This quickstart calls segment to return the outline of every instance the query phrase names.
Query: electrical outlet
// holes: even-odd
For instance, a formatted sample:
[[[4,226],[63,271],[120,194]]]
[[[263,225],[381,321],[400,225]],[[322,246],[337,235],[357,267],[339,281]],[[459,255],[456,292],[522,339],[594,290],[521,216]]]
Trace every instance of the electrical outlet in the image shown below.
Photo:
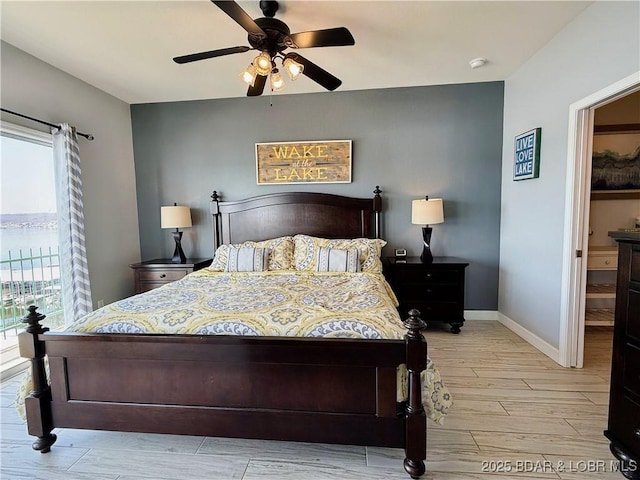
[[[97,307],[100,308],[104,307],[104,300],[102,299],[97,301]]]

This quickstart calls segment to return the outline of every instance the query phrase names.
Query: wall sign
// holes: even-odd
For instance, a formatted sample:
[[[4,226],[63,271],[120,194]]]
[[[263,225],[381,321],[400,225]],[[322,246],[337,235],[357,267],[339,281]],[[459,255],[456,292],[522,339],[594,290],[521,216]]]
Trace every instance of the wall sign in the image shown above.
[[[539,177],[540,156],[541,134],[541,128],[536,128],[515,137],[514,170],[514,180],[523,180]]]
[[[257,184],[325,183],[351,183],[352,162],[351,140],[340,140],[338,141],[316,141],[294,142],[262,143],[256,143],[256,162]]]

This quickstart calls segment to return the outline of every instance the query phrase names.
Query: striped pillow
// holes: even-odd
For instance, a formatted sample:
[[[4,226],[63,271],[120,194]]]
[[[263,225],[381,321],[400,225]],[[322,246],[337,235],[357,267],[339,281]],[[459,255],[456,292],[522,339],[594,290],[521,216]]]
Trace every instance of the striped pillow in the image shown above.
[[[381,250],[386,244],[385,240],[377,239],[360,238],[352,239],[328,239],[299,234],[294,237],[294,269],[301,271],[317,271],[318,248],[323,247],[328,247],[342,249],[349,249],[356,248],[359,252],[361,265],[360,271],[365,272],[382,273]]]
[[[229,248],[227,261],[225,269],[226,272],[259,272],[267,270],[269,258],[270,249],[266,248],[246,247],[232,248]]]
[[[360,264],[360,255],[358,249],[342,249],[327,247],[319,247],[315,271],[320,272],[348,272],[353,273],[361,271]]]

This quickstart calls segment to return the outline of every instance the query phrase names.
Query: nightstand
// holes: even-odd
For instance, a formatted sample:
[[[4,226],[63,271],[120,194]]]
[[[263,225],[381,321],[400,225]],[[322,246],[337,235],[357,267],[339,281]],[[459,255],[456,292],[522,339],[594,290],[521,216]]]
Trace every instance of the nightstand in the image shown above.
[[[145,292],[156,288],[163,285],[180,279],[189,273],[209,266],[212,262],[212,258],[196,258],[192,259],[187,259],[186,263],[182,264],[172,263],[170,259],[157,259],[131,264],[130,268],[134,270],[135,290],[136,294]]]
[[[399,301],[399,311],[403,319],[407,318],[409,309],[416,309],[420,311],[422,319],[428,324],[433,321],[438,321],[450,323],[452,333],[459,333],[464,323],[464,306],[465,272],[468,262],[456,257],[434,257],[433,263],[429,264],[422,263],[419,257],[407,257],[401,260],[394,257],[387,257],[385,264],[385,275]]]

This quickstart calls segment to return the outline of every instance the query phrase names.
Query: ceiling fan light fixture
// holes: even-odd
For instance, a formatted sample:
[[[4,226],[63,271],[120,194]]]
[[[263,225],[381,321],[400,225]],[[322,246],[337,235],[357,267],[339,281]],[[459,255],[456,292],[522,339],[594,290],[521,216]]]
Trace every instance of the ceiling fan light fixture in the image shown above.
[[[290,78],[294,81],[301,75],[304,69],[304,65],[301,64],[289,57],[286,57],[283,63],[283,66]]]
[[[278,91],[283,90],[286,86],[286,85],[279,72],[277,68],[274,68],[272,71],[270,76],[271,88],[274,91]]]
[[[251,63],[246,69],[242,71],[240,75],[243,81],[249,85],[254,86],[257,73],[255,68]]]
[[[272,61],[270,55],[266,52],[263,51],[254,59],[252,63],[257,73],[264,76],[268,75],[271,71],[272,67]]]
[[[274,76],[270,78],[272,90],[279,90],[285,87],[282,77],[277,71],[275,61],[281,61],[281,69],[285,69],[291,80],[296,80],[302,74],[330,92],[341,86],[342,81],[324,69],[297,53],[283,54],[286,49],[302,49],[320,47],[355,46],[355,41],[350,31],[345,27],[338,27],[292,33],[288,25],[274,16],[278,9],[278,2],[270,0],[259,1],[259,5],[264,17],[254,19],[234,0],[212,1],[215,5],[247,32],[248,46],[242,45],[200,52],[174,57],[173,62],[180,64],[184,64],[219,57],[247,52],[251,50],[257,52],[250,67],[239,73],[242,80],[249,85],[246,95],[250,97],[263,95],[267,80],[273,70]]]

